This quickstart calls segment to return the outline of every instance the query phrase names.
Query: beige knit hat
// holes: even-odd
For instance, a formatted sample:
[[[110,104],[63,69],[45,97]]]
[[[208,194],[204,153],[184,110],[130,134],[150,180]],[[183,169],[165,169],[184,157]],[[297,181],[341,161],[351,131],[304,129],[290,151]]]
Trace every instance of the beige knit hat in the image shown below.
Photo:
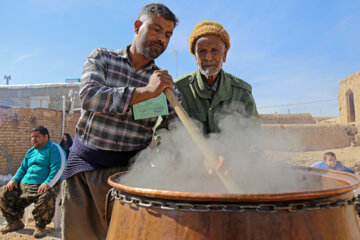
[[[213,35],[217,36],[224,42],[226,52],[230,47],[230,38],[228,33],[227,32],[220,23],[213,21],[202,21],[195,25],[195,26],[191,34],[190,35],[188,40],[190,52],[195,55],[195,53],[194,49],[196,41],[200,38],[204,36]]]

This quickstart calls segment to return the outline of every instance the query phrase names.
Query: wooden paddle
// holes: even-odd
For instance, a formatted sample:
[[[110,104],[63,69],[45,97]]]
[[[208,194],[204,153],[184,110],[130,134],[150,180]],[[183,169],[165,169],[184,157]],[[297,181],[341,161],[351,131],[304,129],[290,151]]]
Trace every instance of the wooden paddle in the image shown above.
[[[185,110],[181,105],[177,98],[171,89],[168,88],[164,90],[164,93],[177,114],[179,118],[193,139],[197,146],[203,154],[208,164],[211,168],[215,169],[218,163],[218,160],[215,154],[209,149],[203,136],[200,131],[192,121]],[[226,177],[219,171],[214,171],[226,188],[230,193],[238,193],[240,192],[238,187],[234,180],[228,176]]]

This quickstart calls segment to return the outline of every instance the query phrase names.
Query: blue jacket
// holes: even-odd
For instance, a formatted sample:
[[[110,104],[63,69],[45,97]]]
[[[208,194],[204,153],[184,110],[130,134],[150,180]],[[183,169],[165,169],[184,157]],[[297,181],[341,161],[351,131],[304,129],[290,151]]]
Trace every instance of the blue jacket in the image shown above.
[[[312,167],[324,169],[328,169],[342,171],[352,173],[354,174],[354,170],[351,169],[345,166],[339,161],[337,161],[337,163],[335,167],[334,168],[330,168],[329,166],[324,163],[324,161],[320,161],[322,162],[317,163],[314,165]]]
[[[16,174],[12,180],[18,182],[29,184],[40,184],[44,183],[52,187],[56,182],[60,180],[65,166],[66,159],[64,150],[57,144],[52,142],[51,140],[48,140],[47,144],[42,148],[38,150],[34,147],[30,148],[27,152],[24,159],[21,164]]]

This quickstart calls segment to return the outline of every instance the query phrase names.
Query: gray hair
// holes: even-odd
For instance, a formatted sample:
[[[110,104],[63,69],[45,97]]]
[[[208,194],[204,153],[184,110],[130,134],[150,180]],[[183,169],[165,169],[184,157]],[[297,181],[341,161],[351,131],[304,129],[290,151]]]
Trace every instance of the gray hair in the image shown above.
[[[141,17],[145,15],[151,15],[155,13],[156,14],[159,16],[164,17],[166,20],[173,21],[175,28],[179,21],[175,15],[168,7],[163,4],[157,3],[152,3],[143,7],[140,12],[138,17],[139,21]]]

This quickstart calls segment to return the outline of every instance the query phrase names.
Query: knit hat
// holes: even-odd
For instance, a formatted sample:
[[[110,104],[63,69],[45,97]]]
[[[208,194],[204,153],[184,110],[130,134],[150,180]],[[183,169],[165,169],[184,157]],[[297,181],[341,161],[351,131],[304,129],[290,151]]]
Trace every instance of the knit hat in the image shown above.
[[[224,42],[226,52],[230,47],[230,38],[228,33],[227,32],[220,23],[213,21],[202,21],[195,25],[195,26],[192,32],[189,37],[188,41],[190,52],[195,55],[195,44],[198,39],[204,36],[213,35],[217,36],[218,37]]]

